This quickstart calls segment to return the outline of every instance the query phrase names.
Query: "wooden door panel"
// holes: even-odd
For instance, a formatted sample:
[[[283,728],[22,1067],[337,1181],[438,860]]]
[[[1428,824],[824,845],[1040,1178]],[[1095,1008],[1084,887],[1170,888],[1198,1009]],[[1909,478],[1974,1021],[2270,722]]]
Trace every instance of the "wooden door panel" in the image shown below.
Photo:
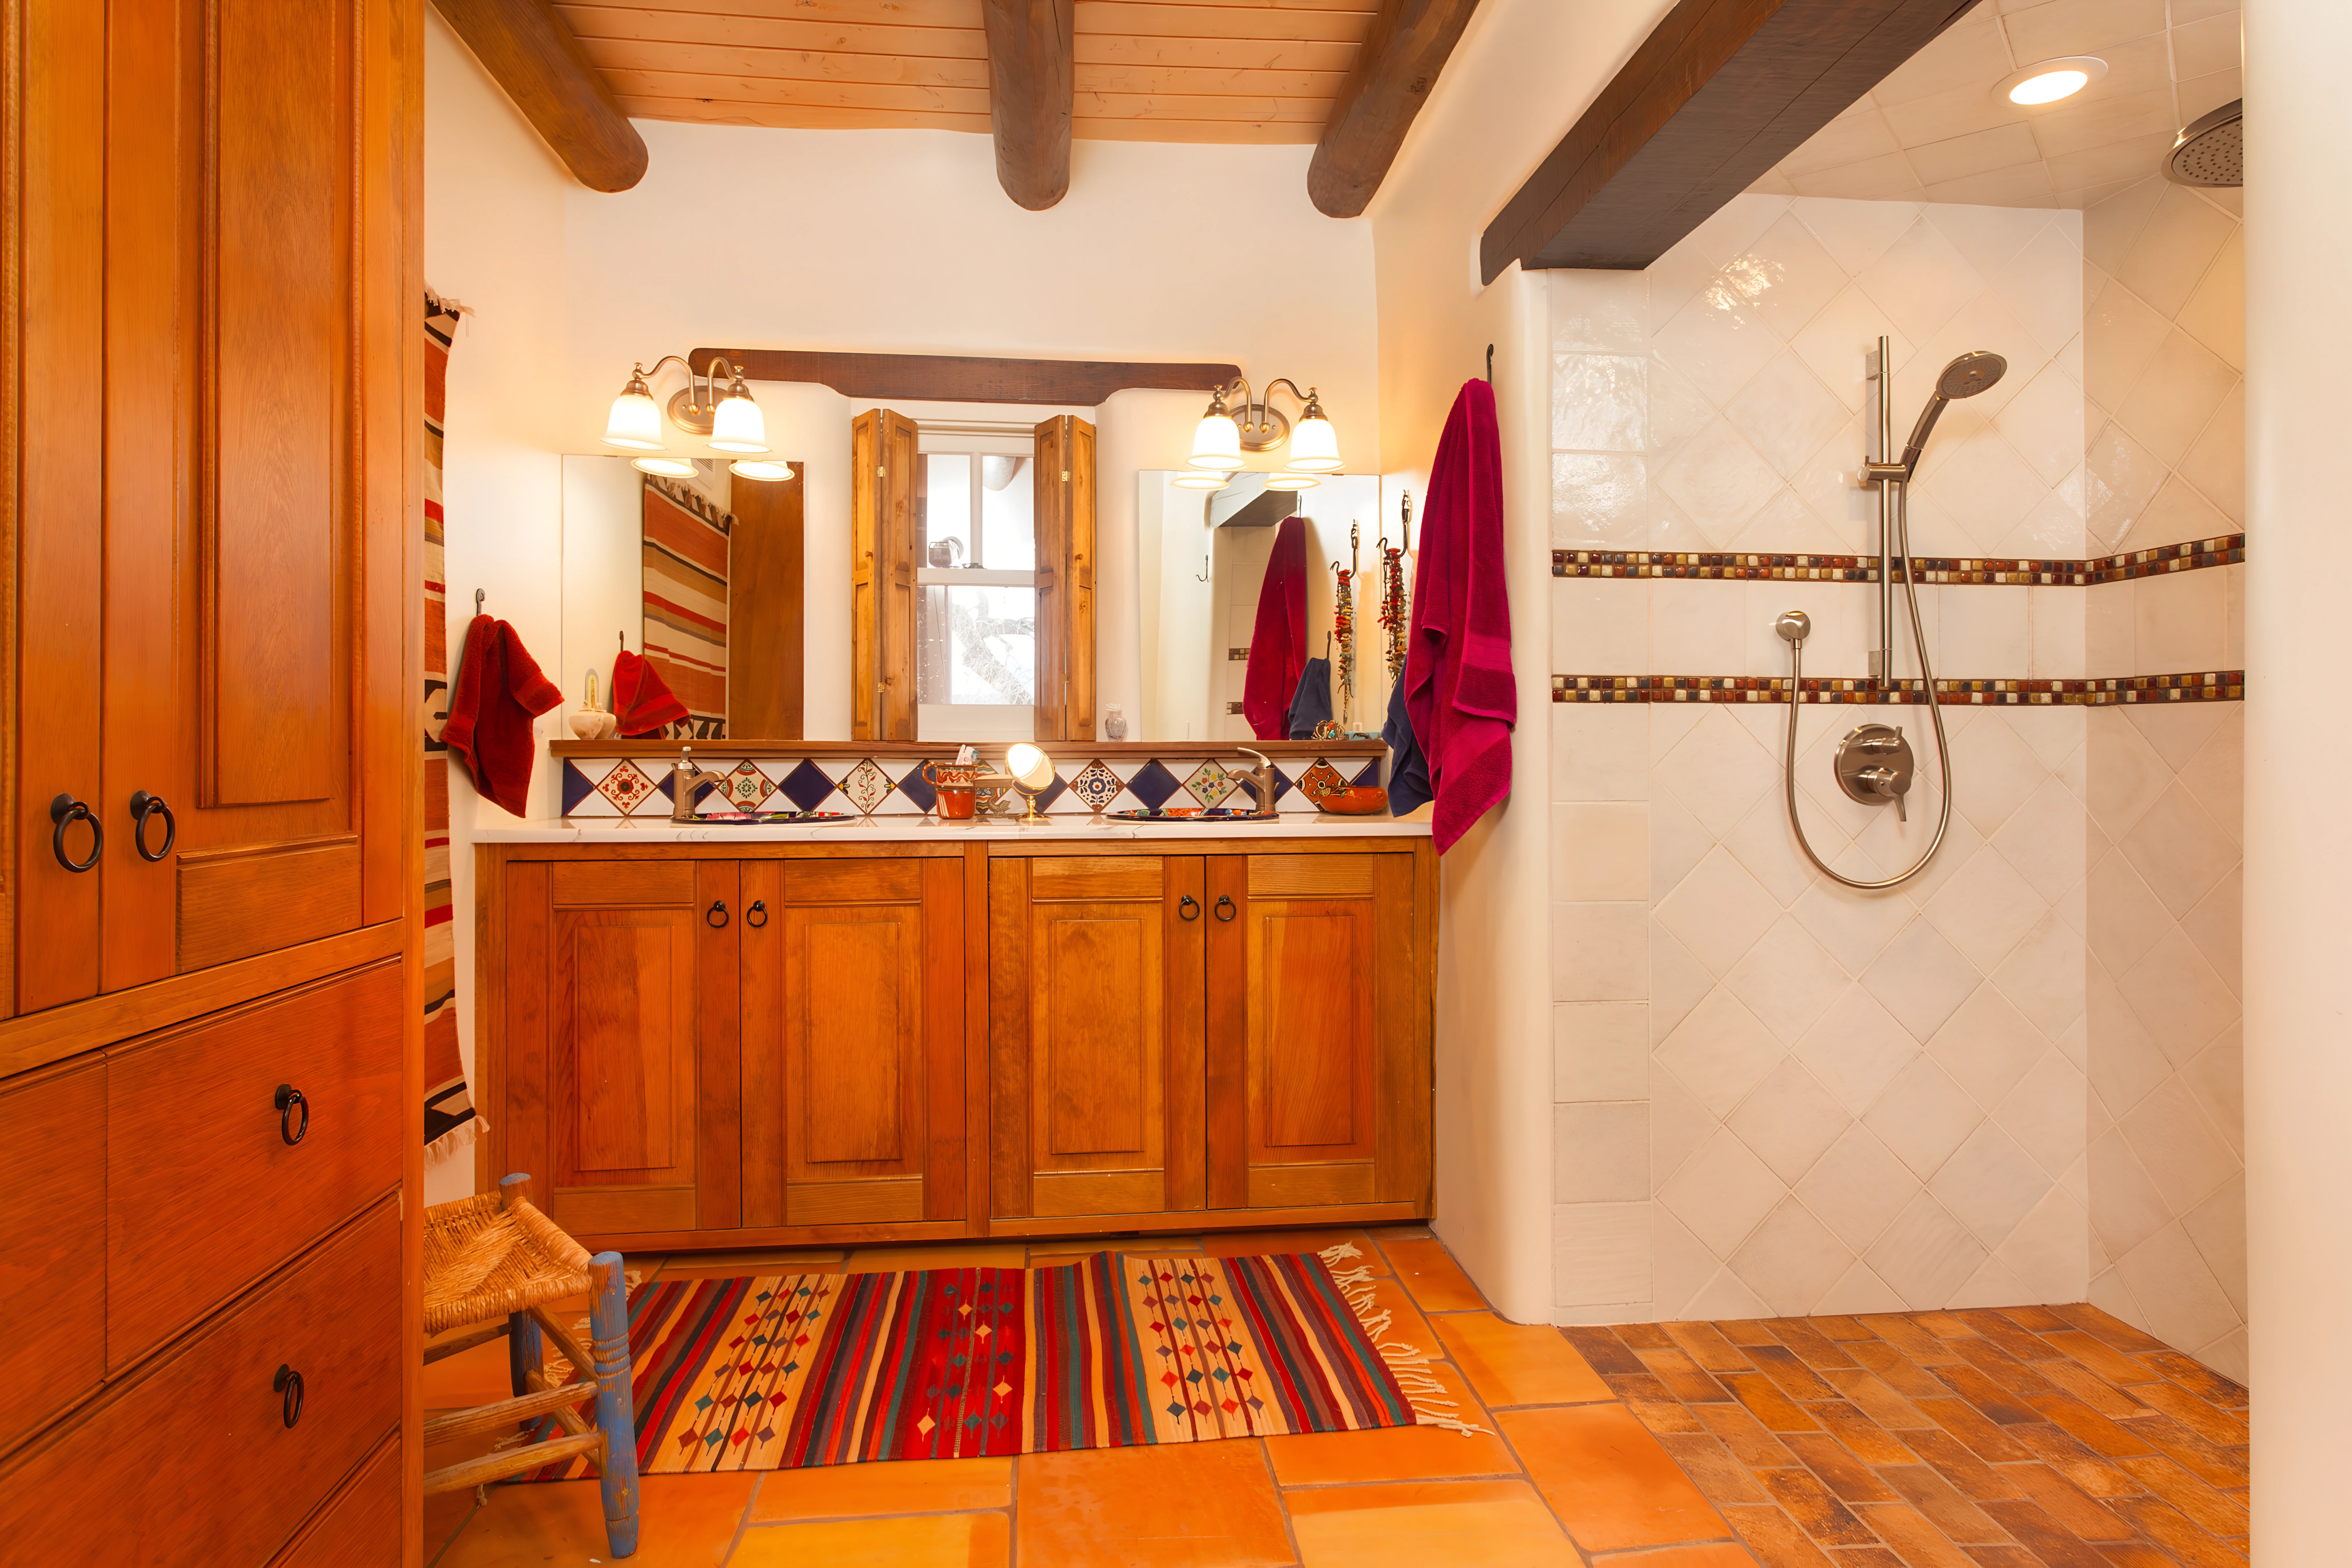
[[[1037,1170],[1159,1167],[1165,1149],[1161,1088],[1165,1054],[1160,900],[1147,904],[1037,904],[1032,951],[1036,955],[1036,1032],[1033,1044],[1033,1088],[1039,1140]]]
[[[692,908],[559,909],[550,921],[552,966],[549,989],[550,1130],[546,1145],[554,1168],[554,1218],[570,1228],[601,1233],[693,1224],[698,1071],[698,977],[695,946],[699,912]]]
[[[1369,1125],[1357,1118],[1368,1086],[1360,1082],[1367,1032],[1370,909],[1367,904],[1293,904],[1277,915],[1269,908],[1259,914],[1254,956],[1264,966],[1263,1025],[1253,1032],[1262,1042],[1262,1068],[1252,1079],[1263,1107],[1263,1142],[1267,1148],[1301,1146],[1360,1148],[1368,1145]]]
[[[790,1113],[787,1170],[790,1183],[919,1175],[925,1145],[921,1086],[921,910],[919,904],[792,907],[785,912],[785,1055]]]

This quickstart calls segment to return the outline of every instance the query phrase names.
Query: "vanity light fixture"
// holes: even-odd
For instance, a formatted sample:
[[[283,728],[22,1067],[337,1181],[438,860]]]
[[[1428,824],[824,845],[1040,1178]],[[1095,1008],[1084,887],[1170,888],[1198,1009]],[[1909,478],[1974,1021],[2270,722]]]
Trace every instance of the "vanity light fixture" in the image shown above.
[[[2003,78],[1995,89],[1996,95],[2013,104],[2028,108],[2047,105],[2072,96],[2108,73],[2107,63],[2095,56],[2060,57],[2033,64]]]
[[[1318,486],[1321,481],[1311,473],[1274,473],[1266,476],[1263,486],[1265,490],[1293,492],[1301,491]]]
[[[688,371],[688,385],[670,398],[667,410],[669,420],[685,433],[705,437],[711,447],[723,453],[753,455],[768,453],[763,419],[740,371],[723,356],[713,355],[705,372],[698,373],[689,361],[671,354],[661,359],[649,371],[640,363],[634,365],[631,376],[613,402],[603,444],[627,450],[660,453],[666,446],[661,428],[662,411],[651,393],[649,380],[673,363]],[[649,472],[681,477],[692,468],[677,466],[685,460],[666,457],[636,459],[636,465]],[[746,472],[740,463],[734,471],[748,478],[772,479],[789,476],[788,465],[750,464],[752,469],[779,469],[776,473]]]
[[[1269,452],[1289,442],[1291,454],[1286,468],[1294,473],[1330,473],[1343,467],[1335,431],[1318,402],[1317,388],[1301,389],[1287,377],[1269,382],[1263,398],[1254,399],[1245,377],[1213,389],[1210,405],[1198,424],[1190,462],[1198,469],[1231,471],[1243,467],[1245,454]],[[1301,407],[1297,425],[1270,403],[1275,391],[1285,389]],[[1237,390],[1240,397],[1238,419],[1229,409],[1227,397]]]
[[[662,476],[678,478],[691,478],[697,471],[692,460],[667,455],[656,456],[641,456],[632,459],[633,465],[641,471]]]
[[[738,459],[730,465],[730,472],[737,476],[758,481],[769,482],[789,480],[793,476],[793,471],[788,463],[746,459]]]
[[[1232,476],[1229,472],[1195,471],[1177,475],[1170,483],[1175,487],[1192,490],[1213,491],[1224,488],[1231,483]]]

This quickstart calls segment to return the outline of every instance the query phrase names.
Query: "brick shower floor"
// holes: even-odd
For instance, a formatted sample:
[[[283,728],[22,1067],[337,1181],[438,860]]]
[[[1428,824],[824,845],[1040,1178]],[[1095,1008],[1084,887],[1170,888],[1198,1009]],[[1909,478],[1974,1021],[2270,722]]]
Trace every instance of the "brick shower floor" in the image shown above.
[[[2094,1307],[2075,1305],[1843,1317],[1566,1329],[1569,1338],[1766,1564],[1857,1568],[2136,1568],[2244,1563],[2247,1531],[2247,1390]]]

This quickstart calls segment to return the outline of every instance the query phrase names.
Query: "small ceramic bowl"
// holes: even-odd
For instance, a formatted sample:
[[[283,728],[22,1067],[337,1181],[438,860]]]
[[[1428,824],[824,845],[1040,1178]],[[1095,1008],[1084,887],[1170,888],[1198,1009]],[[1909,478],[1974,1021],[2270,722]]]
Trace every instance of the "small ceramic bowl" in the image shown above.
[[[1319,810],[1333,814],[1363,815],[1377,813],[1387,809],[1388,798],[1384,789],[1368,786],[1352,786],[1328,792],[1316,798],[1315,802]]]

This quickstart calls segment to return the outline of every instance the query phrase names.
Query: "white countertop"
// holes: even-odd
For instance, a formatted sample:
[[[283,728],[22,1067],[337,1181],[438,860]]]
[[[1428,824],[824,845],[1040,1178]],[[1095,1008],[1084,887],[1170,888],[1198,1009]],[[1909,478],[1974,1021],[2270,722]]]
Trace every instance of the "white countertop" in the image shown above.
[[[871,816],[804,823],[686,825],[675,823],[667,817],[548,819],[478,827],[471,836],[475,842],[523,843],[649,843],[902,841],[963,842],[971,841],[1258,839],[1359,837],[1428,837],[1433,830],[1428,821],[1398,821],[1386,815],[1346,816],[1323,813],[1285,812],[1271,820],[1226,821],[1211,823],[1120,821],[1088,815],[1061,814],[1035,826],[1022,826],[1010,820],[948,825],[918,816]]]

